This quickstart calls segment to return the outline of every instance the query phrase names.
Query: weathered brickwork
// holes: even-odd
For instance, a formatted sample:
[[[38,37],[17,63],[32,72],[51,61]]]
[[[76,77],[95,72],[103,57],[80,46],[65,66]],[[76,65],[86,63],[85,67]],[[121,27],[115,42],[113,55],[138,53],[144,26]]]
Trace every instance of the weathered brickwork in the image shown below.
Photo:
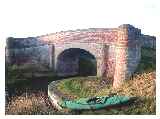
[[[78,63],[78,55],[82,50],[91,55],[95,58],[96,62],[97,70],[97,76],[103,77],[107,80],[109,76],[114,80],[113,85],[114,87],[118,87],[124,80],[129,78],[134,72],[141,58],[141,47],[148,47],[155,48],[156,41],[154,37],[141,34],[141,30],[132,26],[133,25],[125,24],[115,28],[108,28],[110,29],[102,28],[93,28],[80,30],[70,31],[64,31],[45,35],[36,37],[22,38],[10,38],[7,40],[6,57],[7,61],[11,63],[27,61],[37,61],[43,64],[47,65],[55,71],[59,75],[67,76],[68,75],[73,75],[77,73],[79,68]]]

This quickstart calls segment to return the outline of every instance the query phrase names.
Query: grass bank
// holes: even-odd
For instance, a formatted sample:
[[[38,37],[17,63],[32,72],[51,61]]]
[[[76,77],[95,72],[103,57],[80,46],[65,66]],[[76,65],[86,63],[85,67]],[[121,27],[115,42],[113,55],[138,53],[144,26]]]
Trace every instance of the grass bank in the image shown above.
[[[48,98],[47,90],[48,88],[48,84],[54,80],[61,80],[62,78],[56,76],[51,70],[44,66],[39,64],[27,64],[20,66],[15,65],[11,66],[6,65],[6,81],[5,79],[6,87],[6,102],[5,106],[6,106],[5,110],[6,114],[65,114],[122,114],[156,114],[156,105],[155,82],[156,58],[155,49],[142,48],[142,59],[133,77],[128,80],[126,80],[124,84],[118,89],[112,89],[112,86],[109,84],[107,85],[99,78],[91,76],[89,77],[74,77],[65,79],[61,81],[58,85],[58,90],[76,99],[77,98],[92,96],[101,96],[108,95],[114,93],[117,95],[135,96],[139,98],[132,104],[121,107],[108,108],[100,110],[95,110],[76,112],[72,112],[66,113],[58,112],[52,105]]]

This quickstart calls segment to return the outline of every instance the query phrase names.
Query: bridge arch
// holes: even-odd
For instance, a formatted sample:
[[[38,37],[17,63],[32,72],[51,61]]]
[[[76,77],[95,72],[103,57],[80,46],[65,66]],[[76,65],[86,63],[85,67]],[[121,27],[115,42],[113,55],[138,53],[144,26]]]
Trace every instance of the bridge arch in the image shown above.
[[[58,56],[64,51],[71,48],[79,48],[84,50],[94,56],[96,60],[97,72],[97,76],[100,77],[101,77],[105,70],[104,69],[105,65],[103,59],[104,61],[104,46],[103,44],[93,43],[77,43],[71,42],[73,43],[68,43],[64,45],[60,44],[58,44],[54,45],[55,49],[54,54],[54,67],[55,71],[58,75],[62,75],[59,73],[58,72],[57,66],[58,60]]]
[[[59,54],[57,58],[56,67],[57,74],[60,76],[70,76],[75,75],[88,76],[92,76],[97,75],[97,62],[96,58],[93,54],[88,51],[84,49],[78,48],[68,48],[70,49],[66,49]]]

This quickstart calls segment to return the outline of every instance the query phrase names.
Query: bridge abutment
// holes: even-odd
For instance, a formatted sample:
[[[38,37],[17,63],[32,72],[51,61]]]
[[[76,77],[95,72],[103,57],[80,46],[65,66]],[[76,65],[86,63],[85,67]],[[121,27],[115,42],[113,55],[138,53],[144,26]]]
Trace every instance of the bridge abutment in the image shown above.
[[[141,34],[139,29],[137,29],[130,25],[126,24],[127,25],[122,25],[119,27],[118,34],[118,39],[116,43],[116,61],[115,70],[113,86],[115,88],[119,87],[123,82],[124,80],[129,78],[134,72],[138,65],[141,57],[141,46],[138,42],[138,38],[140,33]]]

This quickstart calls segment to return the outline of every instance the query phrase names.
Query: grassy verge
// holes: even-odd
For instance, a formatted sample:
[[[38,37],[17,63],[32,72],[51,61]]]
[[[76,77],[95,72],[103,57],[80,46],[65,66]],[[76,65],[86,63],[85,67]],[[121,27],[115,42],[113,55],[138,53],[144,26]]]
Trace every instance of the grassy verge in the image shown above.
[[[94,76],[90,77],[75,77],[67,79],[62,81],[58,84],[57,89],[63,92],[64,93],[71,94],[69,95],[74,95],[76,99],[77,98],[84,97],[93,96],[95,95],[97,88],[100,82],[100,79],[96,77],[92,77]]]
[[[59,112],[53,107],[48,98],[47,90],[48,88],[48,84],[52,81],[62,79],[54,75],[48,68],[41,65],[28,64],[20,66],[15,65],[13,66],[6,66],[6,110],[6,114],[155,114],[156,107],[155,86],[155,71],[156,67],[155,54],[155,50],[146,48],[142,48],[142,59],[134,75],[131,79],[126,81],[119,89],[112,89],[112,86],[110,84],[104,85],[101,79],[93,76],[89,77],[74,77],[63,80],[59,83],[57,88],[62,92],[75,98],[109,95],[109,94],[114,93],[119,95],[135,96],[139,98],[132,104],[121,107],[117,107],[109,108],[98,110],[92,110],[77,112],[63,113]]]
[[[88,78],[84,77],[78,78],[74,78],[62,81],[63,82],[59,83],[58,88],[60,91],[68,95],[72,95],[72,97],[79,98],[84,97],[101,96],[105,96],[110,94],[113,93],[117,95],[123,95],[133,97],[137,97],[137,100],[131,105],[126,106],[128,107],[122,108],[105,109],[94,111],[83,111],[79,114],[96,114],[94,113],[101,114],[154,114],[156,113],[156,109],[155,84],[155,72],[151,72],[149,73],[144,73],[135,75],[132,80],[129,80],[124,83],[121,87],[117,89],[113,89],[111,85],[106,85],[105,87],[101,88],[99,88],[99,78],[97,81],[97,78],[93,77]]]

